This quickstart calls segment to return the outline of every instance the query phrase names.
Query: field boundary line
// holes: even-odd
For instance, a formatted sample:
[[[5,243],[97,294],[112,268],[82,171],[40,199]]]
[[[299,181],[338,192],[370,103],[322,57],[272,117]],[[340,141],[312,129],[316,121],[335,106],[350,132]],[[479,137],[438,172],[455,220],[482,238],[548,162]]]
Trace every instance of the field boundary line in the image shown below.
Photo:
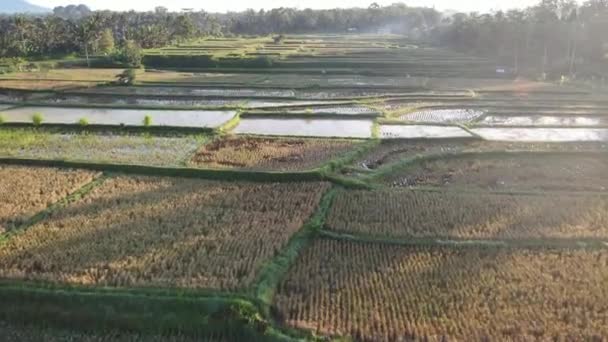
[[[195,105],[179,105],[175,106],[167,105],[148,105],[114,104],[92,103],[69,103],[47,102],[25,101],[27,102],[20,102],[20,107],[49,107],[58,108],[81,109],[111,109],[134,110],[161,111],[235,111],[241,108],[241,105],[216,105],[218,106],[208,105],[197,106]],[[109,95],[109,97],[116,96],[121,96],[119,95]],[[87,97],[86,95],[74,95],[79,96]]]
[[[339,240],[363,243],[367,243],[402,246],[444,246],[464,248],[559,248],[571,249],[573,248],[594,249],[608,249],[608,239],[594,239],[590,238],[586,239],[559,239],[555,238],[539,239],[459,239],[448,237],[426,238],[390,237],[382,236],[376,236],[357,233],[349,233],[332,231],[325,227],[318,232],[321,237]]]
[[[32,122],[8,122],[2,124],[1,127],[12,128],[29,128],[57,130],[69,130],[75,132],[87,132],[92,130],[97,131],[121,131],[143,133],[177,133],[190,134],[213,133],[217,129],[209,127],[190,127],[168,126],[152,126],[148,127],[143,125],[103,125],[94,124],[82,125],[77,122],[64,124],[58,123],[47,123],[43,122],[39,125],[37,125]]]
[[[273,305],[275,294],[280,283],[303,250],[308,247],[317,236],[324,225],[330,208],[337,193],[336,187],[332,186],[323,195],[319,202],[317,209],[297,233],[292,236],[287,245],[283,250],[262,268],[253,288],[256,299],[262,303],[264,316],[268,318],[274,326],[283,331],[290,336],[296,336],[310,340],[316,340],[316,336],[311,331],[289,327],[278,320],[273,314]]]
[[[164,298],[202,298],[215,297],[237,299],[254,302],[259,305],[253,297],[243,289],[232,291],[224,291],[211,288],[202,288],[198,289],[192,288],[166,287],[125,287],[97,286],[63,283],[56,283],[40,280],[15,280],[8,278],[0,278],[0,288],[16,288],[29,289],[39,291],[54,291],[75,292],[94,295],[99,294],[126,295],[142,296]]]
[[[424,192],[472,195],[487,195],[510,196],[526,196],[545,197],[558,195],[562,195],[584,197],[608,197],[608,192],[604,191],[576,191],[564,190],[534,191],[512,190],[491,190],[475,189],[471,190],[467,187],[454,189],[456,188],[447,189],[438,187],[404,187],[402,188],[391,188],[391,190],[396,192],[401,191]]]
[[[215,180],[234,180],[268,182],[320,181],[327,180],[317,171],[287,172],[272,172],[211,169],[202,169],[183,167],[171,167],[151,166],[132,164],[122,164],[100,163],[81,161],[55,160],[32,159],[18,158],[4,158],[0,157],[0,164],[32,166],[41,166],[67,168],[82,169],[106,172],[160,176],[196,178]]]
[[[188,151],[182,159],[177,164],[183,167],[189,167],[190,162],[201,148],[206,145],[214,141],[217,137],[218,136],[210,135],[204,135],[206,136],[200,138],[200,142],[190,151]]]
[[[379,145],[380,141],[376,139],[363,140],[361,143],[359,140],[344,139],[344,141],[348,141],[359,142],[354,149],[346,152],[341,156],[332,159],[326,162],[317,168],[318,171],[325,175],[329,175],[334,172],[339,170],[347,165],[352,163],[359,158],[365,155],[373,149]]]

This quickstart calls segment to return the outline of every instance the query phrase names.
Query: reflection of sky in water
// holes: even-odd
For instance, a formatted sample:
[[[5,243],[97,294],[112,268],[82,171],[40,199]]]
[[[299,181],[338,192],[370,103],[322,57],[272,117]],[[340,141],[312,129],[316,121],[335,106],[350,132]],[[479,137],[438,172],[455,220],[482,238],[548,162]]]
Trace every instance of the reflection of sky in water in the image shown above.
[[[384,138],[401,138],[405,139],[414,138],[444,138],[467,137],[472,137],[469,133],[459,127],[437,126],[413,125],[381,125],[380,129],[381,137]]]
[[[547,126],[551,125],[560,126],[590,126],[601,125],[602,121],[600,118],[580,116],[540,116],[536,115],[534,116],[487,116],[482,122],[482,124],[493,125],[524,126]]]
[[[479,128],[471,130],[475,133],[488,140],[511,141],[534,142],[543,142],[541,141],[554,142],[583,141],[608,141],[608,129],[574,128]]]
[[[364,138],[371,138],[372,120],[341,120],[319,119],[268,119],[246,118],[241,120],[239,124],[234,131],[234,133],[268,135],[303,136],[326,137],[341,137]]]
[[[212,128],[217,127],[228,121],[235,115],[235,111],[189,111],[167,110],[146,110],[112,109],[70,108],[46,107],[24,107],[3,112],[3,119],[8,123],[31,123],[33,115],[37,113],[41,114],[43,119],[43,124],[77,124],[83,117],[90,125],[113,125],[142,126],[146,115],[151,116],[151,126],[194,127],[208,127]]]

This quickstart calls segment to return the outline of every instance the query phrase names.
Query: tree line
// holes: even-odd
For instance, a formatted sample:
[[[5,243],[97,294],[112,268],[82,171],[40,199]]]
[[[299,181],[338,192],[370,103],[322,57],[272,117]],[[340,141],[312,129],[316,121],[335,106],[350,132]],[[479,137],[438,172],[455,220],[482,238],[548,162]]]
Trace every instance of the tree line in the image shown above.
[[[161,6],[150,12],[132,12],[92,11],[85,6],[56,7],[52,15],[36,16],[15,15],[0,17],[0,56],[17,57],[37,57],[80,53],[84,55],[122,52],[122,58],[128,58],[129,51],[123,52],[125,48],[155,48],[201,36],[256,35],[298,33],[388,32],[402,34],[439,46],[452,48],[466,53],[489,57],[497,61],[497,65],[517,74],[533,71],[542,75],[562,75],[593,74],[604,70],[608,41],[608,0],[588,0],[579,5],[575,0],[541,0],[537,5],[527,8],[487,14],[471,13],[445,14],[430,8],[413,7],[397,4],[382,7],[374,3],[367,8],[320,10],[286,8],[219,14],[213,14],[202,11],[174,13]]]
[[[433,29],[429,38],[437,45],[445,46],[468,53],[493,58],[501,65],[515,74],[534,72],[544,77],[604,76],[607,70],[608,34],[608,0],[589,0],[579,5],[575,0],[543,0],[536,5],[522,10],[501,11],[491,14],[457,14],[444,18],[440,24]]]
[[[358,9],[311,10],[298,10],[289,8],[221,14],[211,14],[203,11],[175,13],[159,6],[152,12],[133,12],[91,11],[84,5],[77,6],[57,7],[51,15],[35,16],[19,15],[9,16],[0,16],[0,56],[19,57],[29,57],[59,55],[75,52],[88,55],[92,53],[108,53],[111,49],[120,47],[129,42],[135,43],[142,48],[154,48],[200,36],[245,35],[256,35],[310,32],[374,32],[380,28],[386,28],[397,33],[420,32],[428,30],[436,25],[441,17],[440,13],[432,9],[424,8],[414,8],[401,4],[384,7],[373,4],[368,8]]]

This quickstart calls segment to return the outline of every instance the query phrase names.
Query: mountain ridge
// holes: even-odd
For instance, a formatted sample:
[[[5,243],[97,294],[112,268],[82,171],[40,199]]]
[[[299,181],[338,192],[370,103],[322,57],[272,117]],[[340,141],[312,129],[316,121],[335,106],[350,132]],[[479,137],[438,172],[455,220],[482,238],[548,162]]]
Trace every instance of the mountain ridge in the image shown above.
[[[6,3],[4,2],[0,2],[0,13],[4,14],[25,13],[46,13],[51,12],[51,9],[36,5],[32,4],[25,0],[11,0]]]

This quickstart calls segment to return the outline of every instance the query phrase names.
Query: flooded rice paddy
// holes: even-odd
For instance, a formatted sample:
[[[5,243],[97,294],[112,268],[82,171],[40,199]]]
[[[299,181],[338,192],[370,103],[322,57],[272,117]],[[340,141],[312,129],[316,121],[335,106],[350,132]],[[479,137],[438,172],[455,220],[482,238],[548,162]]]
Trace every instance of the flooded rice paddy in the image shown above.
[[[405,139],[428,138],[470,138],[472,135],[460,127],[442,126],[418,125],[380,125],[380,137],[387,139]]]
[[[521,116],[509,116],[491,115],[484,118],[480,123],[485,125],[506,126],[596,126],[608,123],[608,121],[602,118],[587,116],[545,116],[541,115]]]
[[[587,141],[608,141],[608,129],[578,128],[476,128],[471,131],[487,140],[522,142],[564,142]]]
[[[241,134],[270,135],[285,136],[298,136],[331,137],[366,138],[371,138],[373,121],[372,120],[342,119],[316,119],[312,120],[302,119],[278,119],[256,118],[241,119],[239,125],[234,129],[234,133]]]
[[[7,123],[32,123],[35,116],[41,117],[43,124],[52,124],[75,125],[79,124],[84,120],[87,124],[109,126],[145,126],[146,117],[149,117],[149,126],[194,127],[215,128],[220,126],[235,116],[236,111],[202,111],[154,110],[114,109],[70,108],[48,107],[23,107],[5,111],[2,118]]]

